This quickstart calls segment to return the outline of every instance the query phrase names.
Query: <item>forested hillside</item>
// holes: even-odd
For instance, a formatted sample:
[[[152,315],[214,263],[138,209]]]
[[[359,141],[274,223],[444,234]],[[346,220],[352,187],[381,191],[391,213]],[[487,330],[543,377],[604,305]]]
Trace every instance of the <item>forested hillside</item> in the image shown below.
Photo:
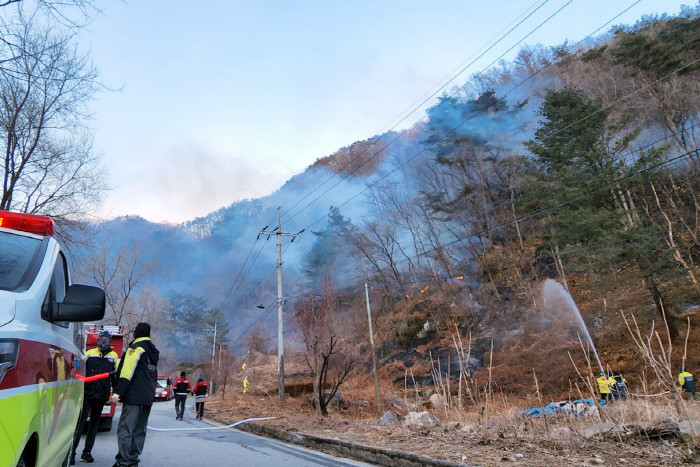
[[[470,364],[475,380],[491,361],[492,378],[506,390],[531,390],[533,368],[545,392],[564,394],[583,356],[570,309],[547,306],[541,284],[552,278],[570,292],[580,309],[604,363],[636,379],[644,370],[621,314],[634,316],[642,328],[668,329],[674,343],[682,348],[689,322],[697,326],[700,295],[700,156],[696,134],[700,104],[700,17],[690,9],[675,17],[646,18],[633,26],[620,26],[587,42],[523,48],[515,61],[470,78],[466,84],[443,94],[420,123],[407,130],[391,132],[358,142],[320,160],[268,198],[242,202],[178,227],[151,226],[152,231],[121,242],[124,220],[115,220],[100,238],[112,245],[94,271],[109,269],[118,248],[140,252],[134,269],[143,273],[142,290],[153,284],[149,305],[140,305],[136,287],[129,306],[131,315],[159,314],[163,328],[173,335],[185,332],[190,322],[228,321],[226,343],[235,352],[271,349],[275,327],[275,248],[259,231],[276,227],[276,207],[282,206],[282,231],[304,232],[295,244],[284,243],[285,305],[291,347],[330,336],[342,336],[339,353],[361,363],[361,371],[369,371],[369,345],[364,283],[368,283],[382,378],[402,381],[409,368],[415,377],[430,377],[430,360],[455,355],[456,341],[471,342]],[[697,331],[691,328],[688,365],[700,368]],[[309,334],[309,315],[316,318],[316,332]]]

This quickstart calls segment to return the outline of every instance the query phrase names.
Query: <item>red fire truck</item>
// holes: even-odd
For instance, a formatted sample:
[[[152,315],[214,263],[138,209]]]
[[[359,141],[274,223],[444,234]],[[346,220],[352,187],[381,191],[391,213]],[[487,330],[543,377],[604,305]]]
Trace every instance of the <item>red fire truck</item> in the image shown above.
[[[118,356],[121,360],[124,349],[124,326],[115,326],[92,324],[84,324],[84,328],[85,334],[84,338],[85,346],[84,351],[94,348],[96,348],[98,335],[101,331],[106,330],[110,332],[111,338],[110,347]],[[116,403],[110,400],[104,406],[102,412],[99,427],[99,431],[111,431],[112,421],[115,414]]]

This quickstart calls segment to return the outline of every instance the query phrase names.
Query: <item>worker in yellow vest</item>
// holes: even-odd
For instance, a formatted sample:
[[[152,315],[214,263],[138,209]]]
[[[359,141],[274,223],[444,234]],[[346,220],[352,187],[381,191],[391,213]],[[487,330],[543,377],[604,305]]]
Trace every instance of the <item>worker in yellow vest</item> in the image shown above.
[[[683,391],[685,394],[687,400],[700,400],[700,394],[698,394],[695,382],[692,374],[686,371],[684,366],[681,366],[679,376],[678,374],[679,383],[682,387]]]
[[[619,401],[620,399],[620,395],[618,389],[617,383],[612,371],[608,371],[607,375],[608,377],[608,386],[611,392],[611,400],[609,401]]]
[[[608,402],[611,400],[611,394],[610,387],[608,382],[608,378],[604,372],[601,372],[599,377],[597,379],[598,389],[601,399],[602,400]]]
[[[243,392],[244,394],[247,393],[249,385],[249,383],[248,376],[245,376],[243,382]]]

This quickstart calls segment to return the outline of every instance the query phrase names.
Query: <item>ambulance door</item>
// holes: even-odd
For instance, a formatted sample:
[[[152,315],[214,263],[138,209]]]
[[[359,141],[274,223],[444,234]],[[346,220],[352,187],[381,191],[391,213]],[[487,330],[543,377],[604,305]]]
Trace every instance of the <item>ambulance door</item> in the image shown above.
[[[39,465],[59,465],[68,453],[82,405],[83,389],[82,382],[74,377],[74,363],[76,359],[80,359],[79,351],[74,344],[73,333],[73,324],[66,322],[46,322],[50,329],[52,348],[50,375],[54,382],[53,389],[48,395],[49,416],[50,422],[43,427],[45,444],[44,456],[40,452],[40,460]],[[49,305],[53,302],[63,302],[68,286],[68,277],[66,259],[60,251],[57,256],[47,296]]]

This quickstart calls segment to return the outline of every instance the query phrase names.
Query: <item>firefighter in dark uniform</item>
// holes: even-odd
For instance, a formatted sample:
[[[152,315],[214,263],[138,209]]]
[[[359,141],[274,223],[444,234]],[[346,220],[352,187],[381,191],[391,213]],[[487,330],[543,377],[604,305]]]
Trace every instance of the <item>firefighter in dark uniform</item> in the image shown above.
[[[123,404],[117,432],[119,450],[114,467],[138,466],[139,457],[143,450],[146,436],[147,424],[154,398],[158,372],[159,351],[150,340],[150,325],[146,323],[139,323],[134,330],[134,339],[129,346],[120,363],[117,372],[118,379],[115,388],[115,392]]]
[[[619,371],[613,371],[613,379],[615,386],[615,391],[618,397],[616,399],[626,400],[628,397],[628,393],[627,382],[625,378],[621,374]]]
[[[700,401],[700,394],[698,394],[695,381],[692,374],[686,370],[684,366],[681,366],[679,376],[678,374],[679,381],[687,400],[691,401],[692,400]]]
[[[179,378],[175,380],[173,385],[175,396],[176,420],[183,420],[183,416],[184,412],[186,399],[188,394],[191,390],[190,380],[186,378],[186,371],[182,371]]]
[[[104,378],[84,383],[84,397],[81,415],[76,430],[69,464],[74,465],[76,453],[82,432],[89,413],[90,418],[81,460],[87,463],[93,463],[94,459],[91,454],[99,424],[103,407],[110,397],[112,376]],[[104,373],[114,373],[119,362],[118,355],[110,348],[111,336],[108,330],[103,330],[98,335],[96,348],[89,349],[86,353],[86,377]]]

